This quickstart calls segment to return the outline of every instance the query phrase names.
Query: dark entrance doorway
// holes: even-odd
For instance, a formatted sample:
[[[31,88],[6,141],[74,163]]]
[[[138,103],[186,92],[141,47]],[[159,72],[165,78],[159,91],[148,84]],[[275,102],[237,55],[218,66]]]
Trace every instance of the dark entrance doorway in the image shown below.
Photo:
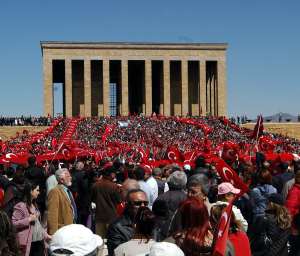
[[[152,112],[154,112],[157,114],[163,114],[159,112],[163,103],[163,94],[162,96],[163,90],[163,61],[152,61]]]
[[[128,83],[129,105],[129,112],[132,114],[137,113],[135,114],[143,113],[145,109],[145,63],[142,59],[142,61],[138,60],[139,61],[128,61]]]
[[[53,60],[52,62],[53,78],[52,76],[53,82],[52,86],[53,92],[53,113],[52,113],[54,116],[61,115],[65,116],[65,61],[63,60]]]

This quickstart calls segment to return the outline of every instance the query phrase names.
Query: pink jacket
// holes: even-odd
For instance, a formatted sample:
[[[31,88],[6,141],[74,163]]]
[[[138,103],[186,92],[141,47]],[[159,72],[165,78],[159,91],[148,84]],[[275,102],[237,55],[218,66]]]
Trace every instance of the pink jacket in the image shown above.
[[[14,209],[12,217],[12,222],[16,229],[17,233],[17,238],[20,246],[25,256],[29,256],[30,252],[31,245],[32,239],[33,227],[30,223],[29,220],[30,214],[26,205],[24,202],[20,202],[14,206]]]

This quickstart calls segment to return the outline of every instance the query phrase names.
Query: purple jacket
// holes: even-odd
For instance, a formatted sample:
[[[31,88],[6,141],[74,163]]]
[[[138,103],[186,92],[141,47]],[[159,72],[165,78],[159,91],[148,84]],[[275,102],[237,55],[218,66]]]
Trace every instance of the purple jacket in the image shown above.
[[[17,238],[20,246],[25,256],[29,256],[30,252],[31,245],[32,239],[33,227],[30,223],[29,220],[30,214],[26,205],[24,202],[20,202],[14,206],[14,209],[12,217],[12,222],[16,229],[17,233]]]

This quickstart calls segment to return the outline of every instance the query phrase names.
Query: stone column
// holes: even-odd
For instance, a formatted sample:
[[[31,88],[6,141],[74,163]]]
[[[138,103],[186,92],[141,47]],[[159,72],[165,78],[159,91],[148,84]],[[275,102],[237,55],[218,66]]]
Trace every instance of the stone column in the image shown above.
[[[104,116],[108,116],[110,113],[110,97],[109,99],[110,93],[110,87],[109,89],[110,84],[109,77],[110,79],[109,68],[109,60],[107,59],[103,59],[103,114]]]
[[[211,82],[211,75],[209,72],[209,75],[207,83],[207,100],[206,98],[207,102],[206,113],[210,115],[211,113],[211,86],[210,88]]]
[[[91,62],[89,59],[85,59],[84,62],[84,112],[86,117],[91,117]]]
[[[199,85],[200,89],[199,87],[199,111],[200,115],[206,115],[206,61],[202,61],[200,62],[199,63],[199,70],[200,68],[199,75],[200,73]]]
[[[163,114],[166,116],[170,116],[170,61],[168,60],[164,60],[163,63],[163,67],[164,85],[163,83],[164,90],[163,88],[164,100],[163,107],[164,111]]]
[[[129,114],[128,101],[129,103],[128,86],[128,60],[123,60],[121,61],[121,65],[122,87],[121,86],[122,93],[121,91],[122,97],[121,97],[122,99],[121,114],[122,116],[126,116]]]
[[[189,112],[189,105],[188,88],[188,61],[186,60],[182,60],[181,63],[181,74],[182,96],[182,100],[181,105],[182,103],[181,115],[184,116]]]
[[[217,84],[217,80],[215,77],[214,84],[214,91],[215,103],[214,107],[215,111],[215,115],[218,116],[218,93]],[[217,78],[217,73],[216,76]]]
[[[152,112],[152,61],[150,60],[146,60],[145,63],[145,97],[146,113],[145,111],[146,116],[151,116]]]
[[[215,80],[215,76],[216,75],[212,74],[210,82],[210,89],[211,93],[210,94],[211,98],[210,103],[211,101],[211,113],[214,117],[215,115],[215,111],[214,107],[215,101],[214,86]]]
[[[72,60],[70,59],[66,59],[65,62],[65,102],[66,106],[65,107],[66,113],[66,117],[72,117],[73,113],[72,108]]]
[[[53,73],[52,63],[52,59],[50,59],[45,56],[43,58],[43,69],[44,89],[44,116],[49,116],[47,115],[53,116],[54,113],[52,112],[54,111],[53,106],[53,76],[52,71]]]
[[[227,116],[227,96],[226,89],[227,91],[226,80],[226,61],[222,60],[224,61],[218,61],[217,64],[217,85],[218,105],[218,111],[217,111],[219,116]]]

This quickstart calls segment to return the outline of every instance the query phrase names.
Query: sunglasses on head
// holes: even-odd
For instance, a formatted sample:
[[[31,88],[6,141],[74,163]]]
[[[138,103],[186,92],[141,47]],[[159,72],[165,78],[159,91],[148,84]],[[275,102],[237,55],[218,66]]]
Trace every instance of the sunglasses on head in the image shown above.
[[[148,206],[149,202],[147,201],[132,201],[131,204],[135,206],[140,206],[145,205],[143,206]]]

